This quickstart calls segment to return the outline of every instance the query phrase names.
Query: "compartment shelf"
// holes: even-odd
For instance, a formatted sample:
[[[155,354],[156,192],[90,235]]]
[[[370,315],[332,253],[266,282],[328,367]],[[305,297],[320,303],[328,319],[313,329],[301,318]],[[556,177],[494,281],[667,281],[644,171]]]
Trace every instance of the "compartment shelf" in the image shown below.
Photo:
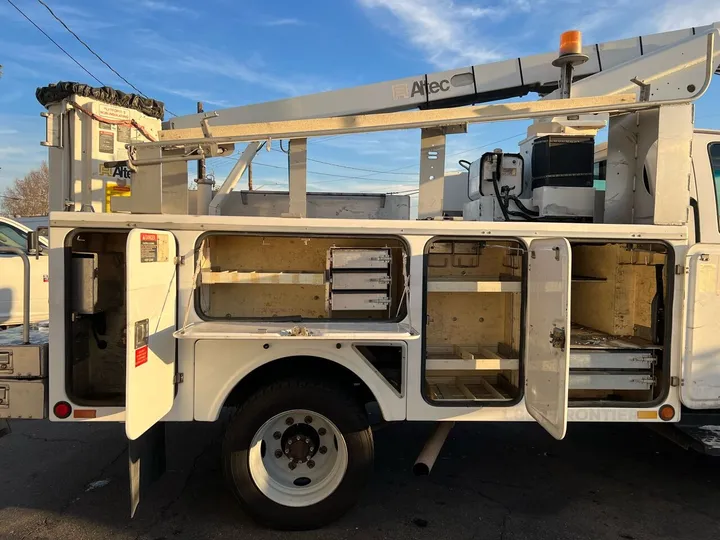
[[[660,345],[654,344],[650,341],[636,336],[615,336],[593,329],[574,324],[571,326],[570,341],[570,349],[599,349],[603,350],[612,349],[630,349],[653,350],[661,350],[664,348]]]
[[[507,401],[511,398],[485,379],[481,377],[468,378],[470,377],[429,377],[427,380],[429,398],[435,401]]]
[[[584,276],[572,276],[572,282],[607,282],[607,278],[600,277]]]
[[[508,358],[498,353],[496,347],[470,346],[429,346],[426,358],[426,370],[434,372],[451,371],[486,371],[519,370],[519,358]]]
[[[521,292],[521,280],[515,280],[476,279],[467,276],[462,276],[458,277],[429,277],[427,283],[427,293],[436,292],[481,293],[493,293],[500,292],[517,293]]]
[[[325,277],[323,273],[296,272],[249,272],[227,271],[204,271],[200,273],[201,277],[201,283],[205,285],[212,284],[266,284],[289,285],[308,285],[321,286],[325,284]]]

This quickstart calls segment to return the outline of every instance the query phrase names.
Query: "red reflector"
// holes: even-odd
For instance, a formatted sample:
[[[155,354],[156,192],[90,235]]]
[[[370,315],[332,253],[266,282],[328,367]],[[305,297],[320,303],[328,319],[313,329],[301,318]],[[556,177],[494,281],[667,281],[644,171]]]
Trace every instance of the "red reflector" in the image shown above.
[[[85,410],[80,409],[82,410],[75,410],[73,414],[74,418],[96,418],[96,410],[89,409]]]
[[[65,419],[69,417],[72,412],[72,408],[70,404],[66,402],[57,402],[53,408],[53,412],[56,417],[61,419]]]

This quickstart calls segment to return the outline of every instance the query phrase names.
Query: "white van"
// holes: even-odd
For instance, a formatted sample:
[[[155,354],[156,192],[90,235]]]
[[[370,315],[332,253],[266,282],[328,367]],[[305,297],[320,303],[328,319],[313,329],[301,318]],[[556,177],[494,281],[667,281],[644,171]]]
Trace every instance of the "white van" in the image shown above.
[[[22,324],[23,300],[23,263],[20,257],[12,254],[0,253],[0,327]],[[39,256],[30,256],[31,279],[30,284],[31,303],[30,308],[30,323],[48,320],[49,316],[48,297],[49,293],[48,256],[48,245],[47,238],[40,237],[41,252]],[[15,247],[27,251],[27,233],[31,231],[30,228],[12,219],[0,216],[0,247]]]

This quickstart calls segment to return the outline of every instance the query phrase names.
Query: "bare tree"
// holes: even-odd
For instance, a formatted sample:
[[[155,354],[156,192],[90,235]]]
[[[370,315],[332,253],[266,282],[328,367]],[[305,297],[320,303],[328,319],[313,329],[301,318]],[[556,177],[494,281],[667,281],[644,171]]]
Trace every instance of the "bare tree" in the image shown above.
[[[38,169],[33,169],[21,179],[15,179],[14,183],[5,189],[0,199],[0,207],[4,213],[10,216],[24,217],[29,216],[43,216],[48,215],[49,205],[48,197],[49,189],[49,171],[47,163],[43,161]]]

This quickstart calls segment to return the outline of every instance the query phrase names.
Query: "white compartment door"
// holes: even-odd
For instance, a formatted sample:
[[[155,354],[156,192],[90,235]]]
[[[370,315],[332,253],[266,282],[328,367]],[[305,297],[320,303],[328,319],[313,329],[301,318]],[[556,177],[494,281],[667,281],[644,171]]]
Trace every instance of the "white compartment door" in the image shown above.
[[[531,241],[528,265],[526,334],[525,347],[525,403],[528,411],[556,440],[565,437],[567,423],[569,367],[571,259],[570,243],[563,238],[552,238]]]
[[[128,234],[126,250],[126,314],[127,318],[126,389],[126,434],[129,439],[136,440],[169,412],[172,407],[175,393],[174,381],[176,369],[176,341],[172,334],[176,329],[176,239],[171,233],[164,231],[134,229]]]
[[[687,317],[685,346],[682,370],[681,401],[689,408],[697,409],[720,408],[720,246],[708,244],[696,244],[689,249],[686,262],[687,272]]]

